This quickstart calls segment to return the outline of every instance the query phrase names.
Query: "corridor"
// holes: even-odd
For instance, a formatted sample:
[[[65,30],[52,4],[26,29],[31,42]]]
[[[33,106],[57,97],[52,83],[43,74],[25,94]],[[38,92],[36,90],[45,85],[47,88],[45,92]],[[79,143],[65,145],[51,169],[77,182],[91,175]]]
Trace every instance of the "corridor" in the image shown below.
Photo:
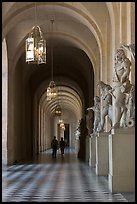
[[[2,176],[2,201],[5,202],[134,202],[134,194],[130,193],[120,194],[122,193],[117,193],[111,194],[108,189],[107,177],[101,176],[96,176],[94,168],[89,166],[85,163],[78,160],[77,155],[74,149],[70,148],[66,148],[64,157],[62,158],[59,149],[58,151],[57,158],[52,158],[51,153],[51,149],[38,155],[34,161],[28,164],[14,165],[6,167],[6,166],[3,167]]]

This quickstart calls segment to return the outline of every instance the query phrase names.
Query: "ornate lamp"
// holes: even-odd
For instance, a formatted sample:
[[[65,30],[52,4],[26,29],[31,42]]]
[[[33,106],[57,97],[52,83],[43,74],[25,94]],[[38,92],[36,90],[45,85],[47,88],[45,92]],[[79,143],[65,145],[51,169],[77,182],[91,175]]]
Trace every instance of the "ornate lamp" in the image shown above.
[[[57,92],[55,82],[53,80],[53,47],[51,47],[51,80],[47,89],[47,100],[50,100],[56,97],[57,96]],[[53,28],[53,24],[54,20],[51,20],[52,26]]]
[[[55,109],[55,115],[57,116],[61,116],[62,113],[61,106],[58,104]]]
[[[57,95],[57,93],[55,83],[54,81],[50,81],[49,85],[47,89],[47,100],[50,100],[56,97]]]
[[[63,119],[61,119],[59,120],[60,128],[61,128],[65,130],[65,127]]]
[[[62,118],[63,118],[63,112],[62,110],[61,116],[59,120],[59,125],[61,129],[65,130],[65,126],[64,122]]]
[[[32,30],[29,34],[27,39],[26,40],[25,44],[26,48],[26,61],[27,63],[40,64],[46,63],[46,42],[43,36],[41,29],[36,23],[36,3],[35,5],[35,25],[32,29]]]
[[[62,114],[62,110],[60,104],[60,94],[59,96],[60,90],[60,86],[58,89],[58,103],[55,108],[55,116],[61,116]]]

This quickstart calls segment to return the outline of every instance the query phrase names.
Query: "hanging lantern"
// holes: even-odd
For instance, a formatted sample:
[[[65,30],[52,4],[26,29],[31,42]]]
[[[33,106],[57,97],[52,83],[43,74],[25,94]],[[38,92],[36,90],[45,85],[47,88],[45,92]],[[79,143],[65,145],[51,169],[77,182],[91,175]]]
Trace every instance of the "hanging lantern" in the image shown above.
[[[40,64],[46,63],[46,42],[44,38],[43,37],[42,31],[41,30],[39,26],[37,25],[32,28],[32,32],[31,32],[26,40],[26,61],[27,63]]]
[[[60,128],[63,128],[61,129],[65,130],[65,126],[63,120],[61,119],[59,120]]]
[[[61,116],[62,111],[61,110],[61,106],[58,104],[55,109],[55,115],[57,116]]]
[[[50,83],[47,89],[47,100],[50,100],[56,97],[57,96],[57,92],[56,88],[55,83],[54,81],[50,81]]]
[[[55,82],[53,80],[53,46],[51,46],[51,80],[47,89],[47,100],[50,100],[56,97],[57,96],[57,92]],[[53,24],[54,20],[51,20],[52,26],[53,27]],[[53,30],[53,28],[51,29]]]

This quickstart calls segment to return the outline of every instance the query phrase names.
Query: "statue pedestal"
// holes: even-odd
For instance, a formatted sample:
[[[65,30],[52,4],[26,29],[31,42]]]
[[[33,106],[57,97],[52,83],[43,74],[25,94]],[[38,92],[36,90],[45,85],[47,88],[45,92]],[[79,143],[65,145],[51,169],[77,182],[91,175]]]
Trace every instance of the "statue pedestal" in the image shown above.
[[[110,134],[109,137],[109,175],[108,180],[109,184],[109,188],[112,193],[121,192],[134,192],[135,190],[135,128],[120,128],[122,129],[117,129],[114,134]]]
[[[108,175],[109,171],[109,142],[108,137],[109,133],[105,132],[99,133],[99,136],[96,137],[96,174],[99,175]]]
[[[89,136],[87,134],[86,139],[86,162],[90,161],[89,160],[89,153],[90,155],[89,150]]]
[[[91,166],[95,167],[96,163],[96,136],[93,134],[91,134],[91,137],[89,139],[89,166]]]

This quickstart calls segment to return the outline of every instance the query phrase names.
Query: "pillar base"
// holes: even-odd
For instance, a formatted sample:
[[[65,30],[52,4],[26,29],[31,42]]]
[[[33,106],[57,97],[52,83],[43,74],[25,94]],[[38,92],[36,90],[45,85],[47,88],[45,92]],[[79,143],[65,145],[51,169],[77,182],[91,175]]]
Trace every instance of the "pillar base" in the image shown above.
[[[109,142],[108,137],[109,133],[105,132],[99,133],[99,136],[96,137],[96,173],[97,175],[101,175],[108,176],[109,170]]]
[[[109,174],[108,177],[109,184],[109,188],[112,193],[125,192],[135,192],[135,178],[132,176],[120,176],[122,175],[118,176],[114,175],[113,176]]]
[[[112,193],[121,192],[134,192],[135,190],[135,128],[129,129],[131,128],[125,128],[127,129],[123,129],[115,131],[115,134],[110,134],[109,137],[109,175],[108,180],[109,184],[109,188]]]
[[[95,167],[96,163],[96,136],[92,134],[89,136],[91,136],[89,142],[90,144],[89,151],[90,149],[89,156],[90,154],[89,159],[89,166]]]

